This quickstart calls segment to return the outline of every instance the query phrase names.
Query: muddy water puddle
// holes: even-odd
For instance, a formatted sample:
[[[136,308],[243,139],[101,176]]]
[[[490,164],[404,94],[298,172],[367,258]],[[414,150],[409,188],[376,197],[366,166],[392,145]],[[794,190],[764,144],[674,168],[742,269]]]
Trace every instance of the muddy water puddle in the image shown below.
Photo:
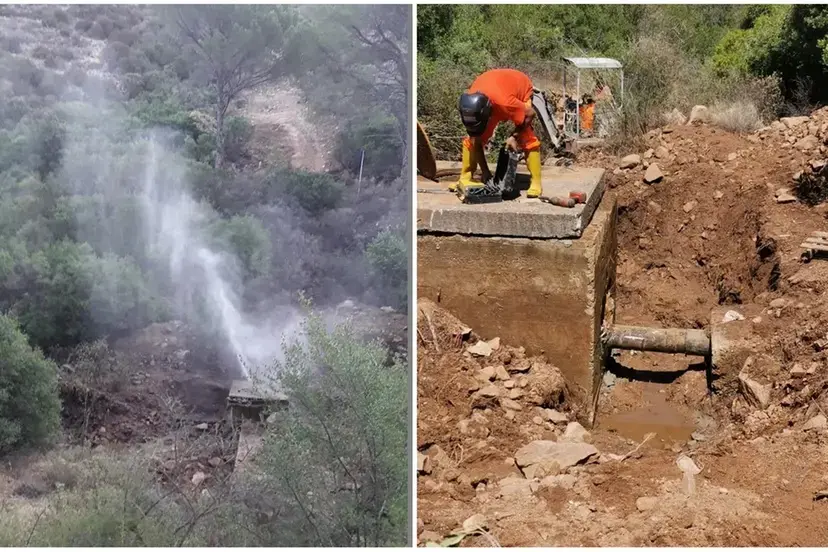
[[[597,421],[598,428],[616,433],[621,436],[639,443],[644,440],[647,434],[656,433],[645,446],[655,446],[663,448],[668,448],[677,443],[682,443],[690,439],[695,429],[695,417],[689,413],[668,402],[663,393],[659,393],[659,386],[645,385],[642,399],[639,404],[620,411],[600,416]]]

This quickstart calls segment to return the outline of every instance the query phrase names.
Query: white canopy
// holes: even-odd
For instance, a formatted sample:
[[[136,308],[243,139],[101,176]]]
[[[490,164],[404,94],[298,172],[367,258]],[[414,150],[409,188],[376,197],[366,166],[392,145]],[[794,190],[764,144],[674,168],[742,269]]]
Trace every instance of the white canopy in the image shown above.
[[[563,58],[565,62],[579,69],[621,69],[622,65],[619,61],[609,58],[597,58],[575,57]]]

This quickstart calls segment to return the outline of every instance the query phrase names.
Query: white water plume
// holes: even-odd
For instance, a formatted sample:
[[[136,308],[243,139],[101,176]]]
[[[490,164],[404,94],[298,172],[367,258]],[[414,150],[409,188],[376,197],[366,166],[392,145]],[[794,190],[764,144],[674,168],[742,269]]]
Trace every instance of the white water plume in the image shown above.
[[[241,373],[248,380],[253,370],[270,365],[282,356],[282,336],[296,332],[299,318],[292,309],[286,309],[271,320],[265,322],[248,320],[241,307],[241,299],[235,290],[241,289],[237,260],[228,254],[210,248],[204,236],[208,210],[199,204],[188,194],[183,166],[165,152],[162,145],[154,138],[146,141],[146,163],[141,194],[149,256],[166,261],[171,279],[174,285],[177,306],[198,323],[207,325],[224,337]]]

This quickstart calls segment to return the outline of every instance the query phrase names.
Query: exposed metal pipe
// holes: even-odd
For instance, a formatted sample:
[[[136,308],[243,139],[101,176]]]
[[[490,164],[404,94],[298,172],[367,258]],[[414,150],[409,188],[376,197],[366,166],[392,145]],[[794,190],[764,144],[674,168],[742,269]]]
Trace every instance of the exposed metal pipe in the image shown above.
[[[616,325],[602,328],[602,341],[605,347],[612,349],[619,349],[669,353],[680,353],[708,357],[711,353],[711,339],[705,330],[664,328],[666,329]]]

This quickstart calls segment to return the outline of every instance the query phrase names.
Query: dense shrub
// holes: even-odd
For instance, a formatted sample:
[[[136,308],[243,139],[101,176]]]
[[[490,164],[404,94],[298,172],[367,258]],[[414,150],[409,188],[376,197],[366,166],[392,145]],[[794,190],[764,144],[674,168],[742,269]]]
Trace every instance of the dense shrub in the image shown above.
[[[336,208],[342,200],[345,188],[343,184],[330,175],[321,173],[313,173],[302,170],[278,169],[269,174],[268,182],[270,197],[274,199],[280,195],[285,194],[302,208],[312,215]]]
[[[272,247],[270,237],[260,220],[253,216],[247,215],[218,220],[212,226],[212,234],[216,244],[239,259],[243,273],[244,279],[266,276],[270,269]]]
[[[247,147],[253,133],[253,128],[249,121],[241,117],[230,117],[225,122],[225,140],[224,145],[225,155],[228,162],[240,162],[247,152]]]
[[[407,307],[408,289],[408,270],[409,248],[405,234],[398,231],[384,230],[373,239],[366,249],[365,255],[374,273],[375,279],[387,289],[386,298],[391,301],[396,308],[403,309]]]
[[[409,463],[405,454],[408,440],[407,409],[408,371],[401,359],[389,365],[389,352],[379,344],[360,342],[351,326],[339,325],[330,332],[319,317],[311,315],[304,324],[302,334],[287,344],[284,363],[275,365],[278,383],[292,398],[295,406],[268,432],[262,452],[255,459],[260,471],[256,479],[260,494],[286,497],[285,514],[264,528],[264,545],[323,546],[401,546],[407,541],[407,496]],[[337,500],[330,500],[329,492],[336,492]]]
[[[26,337],[20,330],[16,321],[0,313],[0,456],[20,447],[37,446],[49,443],[58,433],[60,421],[60,404],[57,388],[57,366],[51,361],[46,359],[41,352],[28,344]],[[2,263],[0,259],[0,272],[2,272]]]

